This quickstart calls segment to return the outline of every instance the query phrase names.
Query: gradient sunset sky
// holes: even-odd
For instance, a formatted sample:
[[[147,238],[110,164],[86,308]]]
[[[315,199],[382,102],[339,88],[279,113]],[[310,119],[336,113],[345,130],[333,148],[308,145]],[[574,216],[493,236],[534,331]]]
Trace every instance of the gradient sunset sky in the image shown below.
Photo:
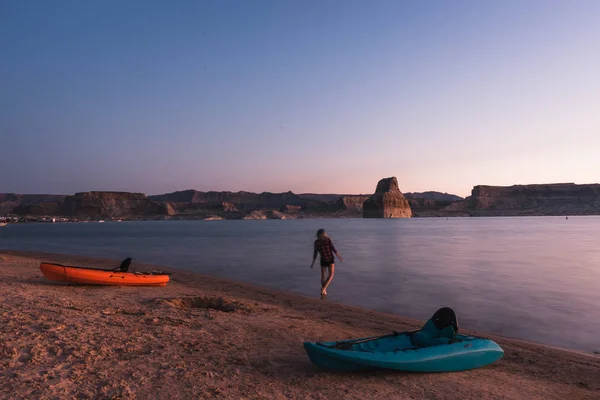
[[[0,192],[69,194],[89,190],[121,190],[156,194],[185,189],[312,192],[325,193],[372,193],[380,177],[397,176],[403,192],[434,190],[466,196],[476,184],[502,185],[561,182],[600,183],[600,1],[523,0],[519,1],[364,1],[342,0],[264,1],[0,0]]]

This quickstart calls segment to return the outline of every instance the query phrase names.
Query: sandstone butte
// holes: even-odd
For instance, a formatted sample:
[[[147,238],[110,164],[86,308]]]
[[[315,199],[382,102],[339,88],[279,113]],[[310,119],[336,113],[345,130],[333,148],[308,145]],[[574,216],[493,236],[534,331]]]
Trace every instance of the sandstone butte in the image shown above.
[[[363,202],[363,218],[408,218],[412,217],[412,212],[408,201],[399,189],[398,182],[396,177],[392,177],[381,179],[378,183],[375,193]]]

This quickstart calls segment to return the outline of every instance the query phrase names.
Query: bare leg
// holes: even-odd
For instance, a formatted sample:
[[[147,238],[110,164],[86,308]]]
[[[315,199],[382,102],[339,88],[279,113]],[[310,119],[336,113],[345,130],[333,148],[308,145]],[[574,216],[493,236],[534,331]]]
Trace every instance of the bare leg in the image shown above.
[[[324,295],[324,289],[326,281],[326,267],[321,267],[321,295]]]
[[[331,282],[334,276],[334,264],[332,264],[328,267],[329,273],[329,274],[323,286],[323,294],[327,295],[327,289]],[[322,268],[322,272],[323,274],[323,270]]]

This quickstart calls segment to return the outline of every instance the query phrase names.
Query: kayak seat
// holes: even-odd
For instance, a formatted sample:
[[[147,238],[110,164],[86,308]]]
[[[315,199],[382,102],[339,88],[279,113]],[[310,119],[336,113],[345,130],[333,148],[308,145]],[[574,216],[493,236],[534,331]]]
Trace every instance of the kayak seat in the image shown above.
[[[443,307],[436,311],[431,318],[436,328],[440,331],[449,326],[451,326],[456,334],[459,329],[456,314],[451,308],[447,307]]]
[[[127,272],[132,261],[132,258],[128,257],[121,262],[120,266],[114,269],[114,271],[125,272]]]
[[[425,324],[420,330],[411,335],[411,340],[414,346],[419,347],[426,347],[451,343],[458,332],[458,323],[454,311],[447,307],[445,307],[438,310]]]

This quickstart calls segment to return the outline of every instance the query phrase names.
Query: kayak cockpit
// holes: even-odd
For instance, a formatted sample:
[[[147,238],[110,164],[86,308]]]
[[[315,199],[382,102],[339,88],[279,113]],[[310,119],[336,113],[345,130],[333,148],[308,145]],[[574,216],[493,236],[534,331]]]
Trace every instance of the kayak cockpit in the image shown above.
[[[344,341],[335,342],[331,344],[319,344],[341,350],[389,352],[410,350],[440,345],[453,343],[457,341],[459,328],[455,313],[451,308],[445,307],[438,310],[424,325],[421,329],[413,331],[403,332],[395,332],[383,336]]]

